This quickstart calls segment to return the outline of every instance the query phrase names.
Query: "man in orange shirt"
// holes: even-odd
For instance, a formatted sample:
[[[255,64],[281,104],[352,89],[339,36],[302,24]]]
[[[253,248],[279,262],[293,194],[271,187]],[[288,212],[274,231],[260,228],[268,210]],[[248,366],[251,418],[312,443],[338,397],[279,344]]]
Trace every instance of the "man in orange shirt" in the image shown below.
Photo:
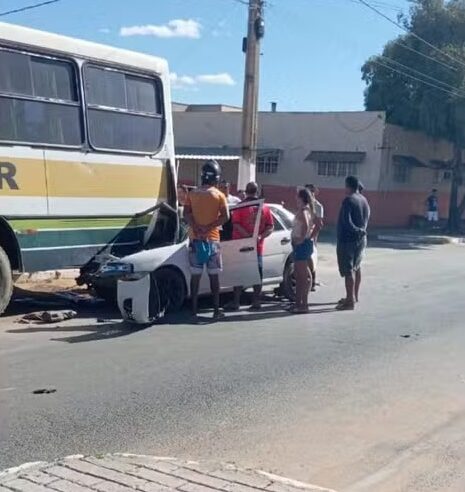
[[[217,188],[221,174],[221,169],[218,163],[212,160],[206,162],[202,168],[201,181],[201,187],[190,191],[184,206],[184,217],[190,228],[189,258],[191,269],[191,292],[193,316],[197,318],[198,310],[198,297],[200,281],[205,267],[209,276],[214,305],[214,318],[216,319],[222,316],[219,306],[220,298],[219,274],[222,269],[222,260],[220,248],[220,227],[229,220],[229,211],[226,197]]]

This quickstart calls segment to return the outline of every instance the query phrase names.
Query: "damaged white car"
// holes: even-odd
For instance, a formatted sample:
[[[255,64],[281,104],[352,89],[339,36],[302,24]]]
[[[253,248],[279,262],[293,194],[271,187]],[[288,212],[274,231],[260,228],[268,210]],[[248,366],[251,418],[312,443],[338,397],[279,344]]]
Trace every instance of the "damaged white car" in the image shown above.
[[[189,296],[190,272],[188,253],[189,242],[186,225],[175,210],[165,204],[161,204],[154,208],[150,223],[144,234],[143,249],[132,254],[119,258],[114,254],[102,253],[93,260],[93,268],[88,265],[82,269],[82,273],[87,276],[85,281],[92,284],[99,293],[107,282],[117,280],[117,302],[122,315],[125,320],[143,324],[152,322],[160,317],[163,312],[180,310]],[[232,225],[230,221],[223,226],[221,234],[221,247],[223,259],[223,270],[220,277],[222,292],[232,291],[234,286],[239,285],[248,288],[259,282],[259,277],[256,247],[263,200],[243,203],[231,208],[232,213],[237,208],[254,207],[258,208],[254,233],[249,237],[241,239],[232,239]],[[271,210],[274,222],[274,232],[266,239],[263,266],[263,285],[278,285],[282,294],[292,300],[294,291],[291,233],[293,214],[280,205],[274,204],[267,204]],[[200,294],[208,294],[210,290],[206,273],[202,278]]]

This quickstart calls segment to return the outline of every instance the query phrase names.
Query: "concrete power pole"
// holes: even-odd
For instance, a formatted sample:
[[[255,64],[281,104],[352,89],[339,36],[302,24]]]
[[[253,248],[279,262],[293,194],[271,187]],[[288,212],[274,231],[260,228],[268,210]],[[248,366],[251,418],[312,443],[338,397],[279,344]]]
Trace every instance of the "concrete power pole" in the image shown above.
[[[241,142],[242,150],[238,173],[238,189],[244,189],[247,183],[255,180],[256,159],[257,155],[258,105],[259,72],[260,56],[260,41],[264,35],[264,31],[263,8],[264,0],[249,0],[248,23],[248,28],[247,37],[243,42],[243,50],[246,54],[245,68],[244,87]]]

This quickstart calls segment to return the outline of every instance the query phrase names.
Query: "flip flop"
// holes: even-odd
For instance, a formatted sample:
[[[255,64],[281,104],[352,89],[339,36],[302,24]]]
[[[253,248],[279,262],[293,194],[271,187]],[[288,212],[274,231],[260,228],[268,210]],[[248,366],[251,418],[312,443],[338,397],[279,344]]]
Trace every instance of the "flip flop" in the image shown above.
[[[228,303],[224,306],[224,310],[230,312],[237,312],[240,310],[240,306],[235,305],[233,302],[229,302],[231,303]]]
[[[345,301],[340,303],[336,306],[336,310],[341,311],[353,311],[355,308],[355,304],[353,303],[351,303],[346,300],[343,300]]]
[[[292,306],[288,311],[292,314],[298,315],[301,314],[309,314],[309,312],[308,308],[306,309],[296,308],[298,307]]]

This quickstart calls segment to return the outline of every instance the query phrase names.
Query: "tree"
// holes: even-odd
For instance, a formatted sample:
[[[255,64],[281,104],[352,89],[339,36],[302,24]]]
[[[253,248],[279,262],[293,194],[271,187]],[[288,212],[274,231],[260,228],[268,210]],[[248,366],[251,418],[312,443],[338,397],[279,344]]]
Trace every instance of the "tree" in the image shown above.
[[[461,218],[465,211],[465,196],[459,201],[459,191],[463,178],[462,154],[465,147],[465,0],[411,0],[411,6],[409,16],[399,16],[398,20],[404,27],[407,33],[391,41],[385,46],[382,54],[370,58],[362,68],[362,77],[368,86],[365,92],[365,105],[367,110],[385,110],[388,122],[415,130],[420,130],[433,137],[448,139],[454,145],[454,156],[450,166],[452,173],[448,228],[452,233],[460,230]]]

